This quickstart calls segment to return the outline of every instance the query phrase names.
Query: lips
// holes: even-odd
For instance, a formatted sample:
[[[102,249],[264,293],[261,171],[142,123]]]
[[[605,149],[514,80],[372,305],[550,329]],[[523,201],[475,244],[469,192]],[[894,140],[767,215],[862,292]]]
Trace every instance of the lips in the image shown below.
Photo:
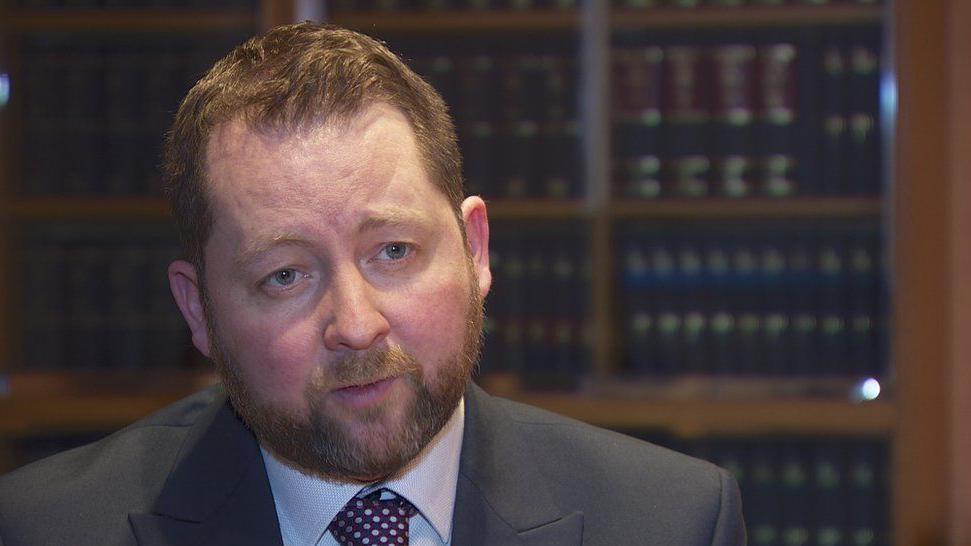
[[[377,404],[384,400],[390,394],[391,389],[398,377],[395,376],[364,384],[346,386],[332,390],[332,395],[345,405],[353,407],[362,408]]]

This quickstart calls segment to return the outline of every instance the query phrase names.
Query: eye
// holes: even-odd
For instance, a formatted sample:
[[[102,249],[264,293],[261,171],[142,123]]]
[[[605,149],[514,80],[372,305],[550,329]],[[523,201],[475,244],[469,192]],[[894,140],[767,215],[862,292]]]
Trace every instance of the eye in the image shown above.
[[[266,280],[266,284],[277,287],[288,287],[294,284],[294,283],[303,276],[296,270],[291,268],[285,268],[277,271],[271,274]]]
[[[411,248],[409,244],[400,242],[392,242],[383,246],[379,254],[378,258],[393,261],[401,260],[409,255],[411,251]]]

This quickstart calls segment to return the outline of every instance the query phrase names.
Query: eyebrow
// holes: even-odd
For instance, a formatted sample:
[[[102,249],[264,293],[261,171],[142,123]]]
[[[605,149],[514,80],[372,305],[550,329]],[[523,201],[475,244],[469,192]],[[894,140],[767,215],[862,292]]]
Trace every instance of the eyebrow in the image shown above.
[[[245,246],[237,253],[234,261],[237,268],[244,268],[254,262],[262,255],[279,246],[299,246],[308,248],[314,246],[309,241],[293,233],[285,232],[274,236],[268,240],[256,242]]]
[[[432,226],[425,215],[406,209],[395,209],[372,214],[358,225],[357,232],[362,233],[388,227],[401,227],[416,226],[427,229]]]

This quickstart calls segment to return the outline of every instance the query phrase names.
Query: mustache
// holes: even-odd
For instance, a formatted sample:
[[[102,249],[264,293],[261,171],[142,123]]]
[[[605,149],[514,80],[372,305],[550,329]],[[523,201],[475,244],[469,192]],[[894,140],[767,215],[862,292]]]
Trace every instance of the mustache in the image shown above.
[[[421,368],[416,358],[397,347],[387,347],[389,348],[372,349],[362,353],[349,354],[333,363],[330,373],[319,373],[313,382],[316,388],[337,388],[353,385],[362,385],[376,382],[389,377],[404,375],[421,376]]]

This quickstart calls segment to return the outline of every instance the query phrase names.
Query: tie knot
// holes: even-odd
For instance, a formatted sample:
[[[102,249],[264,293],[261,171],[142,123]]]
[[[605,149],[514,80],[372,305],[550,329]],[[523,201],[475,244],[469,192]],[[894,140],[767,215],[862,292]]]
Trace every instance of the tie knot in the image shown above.
[[[408,520],[417,513],[417,509],[403,497],[395,496],[384,500],[380,499],[387,490],[381,489],[370,494],[363,498],[352,498],[334,518],[328,528],[339,544],[354,546],[399,546],[408,544]]]

